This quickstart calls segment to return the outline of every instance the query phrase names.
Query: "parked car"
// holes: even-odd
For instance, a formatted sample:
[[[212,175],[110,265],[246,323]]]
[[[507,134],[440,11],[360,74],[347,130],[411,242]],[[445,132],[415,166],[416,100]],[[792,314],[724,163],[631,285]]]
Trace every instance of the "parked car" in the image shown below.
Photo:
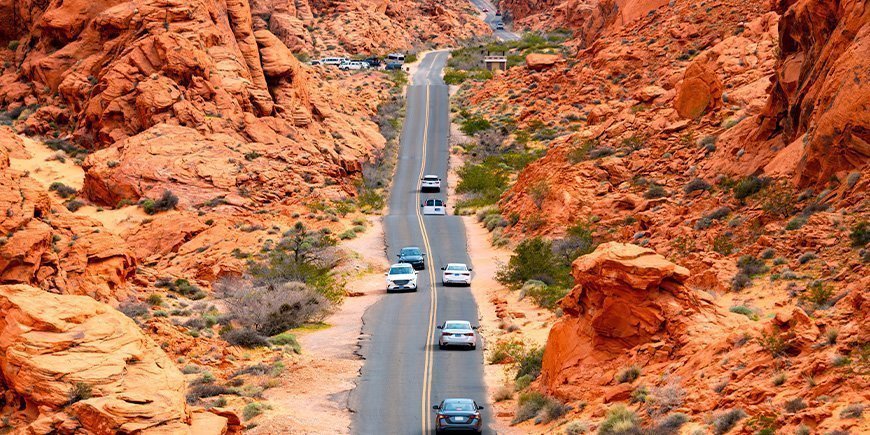
[[[399,263],[403,263],[410,264],[416,270],[425,270],[425,255],[419,247],[406,247],[401,249],[397,255]]]
[[[429,191],[436,192],[440,192],[441,183],[441,179],[436,175],[424,175],[421,182],[421,191],[425,192]]]
[[[471,325],[470,321],[458,320],[451,320],[445,322],[437,327],[441,332],[439,339],[439,349],[443,350],[450,346],[458,346],[472,349],[476,349],[477,337],[475,331],[477,327]]]
[[[348,62],[344,62],[339,65],[339,69],[344,71],[351,70],[361,70],[365,68],[364,63],[360,61],[346,61]]]
[[[500,11],[496,11],[495,15],[497,16],[501,16],[502,15]]]
[[[388,273],[386,274],[387,292],[400,291],[406,290],[415,291],[417,290],[417,273],[411,265],[406,263],[398,263],[391,266]]]
[[[402,53],[392,53],[387,56],[386,60],[389,62],[397,62],[404,63],[405,59],[405,55]]]
[[[403,65],[401,62],[388,62],[385,67],[386,70],[401,70]]]
[[[505,28],[504,24],[501,22],[499,22],[495,24],[495,29],[498,30],[504,30]]]
[[[321,59],[321,63],[324,65],[339,65],[349,60],[349,59],[342,57],[328,57]]]
[[[421,206],[423,209],[423,215],[446,215],[446,207],[443,201],[439,199],[427,199]]]
[[[432,405],[436,412],[436,421],[435,425],[436,435],[449,431],[472,431],[478,433],[482,433],[483,427],[482,417],[479,411],[485,408],[471,399],[463,398],[449,398],[444,400],[438,405]]]
[[[447,286],[453,284],[463,284],[467,286],[471,286],[471,271],[473,270],[463,263],[450,263],[446,266],[441,268],[442,272],[442,285]]]
[[[377,68],[381,66],[382,62],[378,57],[370,57],[368,58],[363,60],[364,63],[368,64],[369,68]]]
[[[317,59],[310,61],[310,63],[309,64],[313,66],[321,65],[322,63],[322,61],[318,59]]]

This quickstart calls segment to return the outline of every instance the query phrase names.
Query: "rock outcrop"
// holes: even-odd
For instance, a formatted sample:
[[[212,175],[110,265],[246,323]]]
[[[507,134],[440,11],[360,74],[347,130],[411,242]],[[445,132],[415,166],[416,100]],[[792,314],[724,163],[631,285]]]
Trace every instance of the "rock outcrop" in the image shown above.
[[[526,56],[526,64],[529,69],[535,71],[541,71],[552,67],[562,59],[560,55],[533,53]]]
[[[649,359],[661,359],[673,355],[688,339],[691,325],[701,317],[715,318],[715,310],[709,299],[705,299],[682,284],[689,276],[688,270],[669,261],[651,250],[630,244],[610,242],[601,245],[592,253],[579,258],[573,263],[574,289],[559,303],[565,315],[552,327],[548,338],[542,367],[541,384],[549,391],[563,397],[576,397],[580,386],[589,387],[589,380],[601,378],[629,353],[636,352]]]
[[[24,285],[0,286],[0,310],[4,315],[0,320],[0,379],[10,391],[12,400],[20,404],[18,417],[29,420],[24,433],[91,433],[95,434],[144,433],[224,434],[238,430],[238,419],[190,410],[185,403],[186,383],[182,375],[157,344],[143,334],[135,323],[119,312],[88,297],[55,295]]]
[[[9,168],[9,151],[1,144],[0,149],[0,210],[4,211],[0,216],[0,274],[0,284],[28,284],[68,294],[87,295],[102,301],[114,301],[125,298],[127,294],[126,283],[134,272],[136,263],[133,254],[117,236],[101,231],[101,225],[91,219],[71,213],[64,206],[53,201],[47,192],[26,174]]]

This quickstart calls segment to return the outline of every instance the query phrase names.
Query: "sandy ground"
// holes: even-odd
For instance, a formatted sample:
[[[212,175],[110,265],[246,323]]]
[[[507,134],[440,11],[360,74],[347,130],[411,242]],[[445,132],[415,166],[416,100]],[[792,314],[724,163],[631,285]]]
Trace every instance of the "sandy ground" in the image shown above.
[[[264,397],[272,408],[257,420],[257,427],[248,433],[256,434],[297,433],[332,434],[350,432],[351,414],[347,407],[348,395],[353,388],[364,361],[356,354],[364,311],[382,296],[384,287],[382,271],[388,266],[384,248],[383,230],[380,216],[368,217],[370,225],[358,238],[341,243],[342,247],[350,251],[357,274],[348,280],[347,287],[353,296],[346,298],[339,309],[325,320],[330,327],[323,329],[296,334],[302,348],[302,353],[281,377],[281,386],[265,391]]]
[[[60,182],[76,189],[81,189],[84,179],[84,173],[81,167],[75,164],[71,158],[66,157],[64,163],[56,159],[58,152],[51,149],[42,143],[27,137],[19,135],[23,142],[25,151],[29,154],[29,158],[10,158],[10,167],[16,170],[28,172],[30,177],[48,188],[53,182]]]

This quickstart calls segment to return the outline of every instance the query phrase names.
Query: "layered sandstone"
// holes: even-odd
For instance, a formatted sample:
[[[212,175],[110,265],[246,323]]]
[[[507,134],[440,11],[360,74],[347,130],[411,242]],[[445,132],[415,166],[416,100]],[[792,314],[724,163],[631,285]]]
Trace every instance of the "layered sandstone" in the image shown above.
[[[58,296],[24,285],[0,286],[0,310],[5,314],[0,321],[0,368],[3,384],[11,391],[5,396],[20,404],[19,411],[14,417],[32,419],[23,430],[29,433],[77,433],[81,432],[99,434],[122,433],[161,433],[222,434],[238,430],[238,419],[190,410],[185,403],[186,384],[182,375],[160,348],[151,339],[144,336],[134,322],[110,307],[85,296]]]

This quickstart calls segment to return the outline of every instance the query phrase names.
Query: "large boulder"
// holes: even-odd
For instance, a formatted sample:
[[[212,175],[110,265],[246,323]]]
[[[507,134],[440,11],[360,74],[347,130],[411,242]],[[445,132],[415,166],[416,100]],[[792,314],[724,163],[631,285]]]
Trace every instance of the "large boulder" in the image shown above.
[[[602,384],[609,380],[605,375],[616,357],[626,354],[630,350],[649,344],[648,357],[660,350],[668,352],[681,345],[686,338],[687,327],[693,316],[710,309],[711,303],[682,284],[689,276],[689,271],[649,249],[630,244],[610,242],[601,245],[592,253],[579,258],[573,264],[574,288],[559,304],[565,315],[551,328],[543,361],[541,379],[542,385],[554,394],[573,397],[579,385]]]
[[[554,54],[531,53],[526,56],[526,63],[528,68],[534,71],[541,71],[552,67],[563,58],[560,55]]]
[[[682,83],[678,87],[674,105],[679,115],[685,118],[697,118],[710,108],[715,107],[721,99],[723,90],[723,85],[715,70],[704,58],[697,58],[686,69]]]
[[[35,416],[30,433],[39,433],[63,425],[68,431],[70,423],[79,426],[83,432],[98,434],[136,433],[227,434],[230,419],[216,415],[205,417],[193,416],[185,401],[186,383],[183,376],[156,343],[142,333],[133,321],[111,307],[84,296],[68,296],[51,294],[26,285],[0,286],[0,371],[3,383]]]

